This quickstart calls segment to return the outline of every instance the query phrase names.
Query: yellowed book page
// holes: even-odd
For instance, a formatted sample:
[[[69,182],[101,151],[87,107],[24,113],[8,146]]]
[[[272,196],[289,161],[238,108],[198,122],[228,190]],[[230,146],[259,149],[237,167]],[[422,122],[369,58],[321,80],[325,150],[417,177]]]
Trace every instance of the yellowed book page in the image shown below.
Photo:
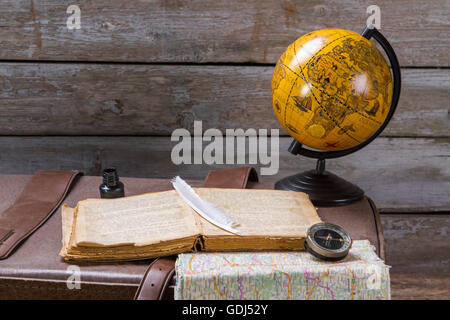
[[[59,255],[63,256],[67,253],[67,249],[72,231],[72,226],[74,218],[74,213],[75,209],[70,207],[65,204],[64,203],[61,210],[62,218],[62,248]]]
[[[313,205],[306,194],[292,191],[264,190],[200,188],[195,188],[201,198],[216,205],[230,215],[239,225],[236,229],[242,232],[242,236],[291,237],[305,238],[307,229],[312,225],[321,221]],[[226,236],[232,234],[213,225],[204,219],[201,219],[202,223],[202,234],[206,236]]]
[[[77,246],[110,246],[127,245],[144,246],[166,241],[198,235],[200,231],[198,222],[191,209],[174,191],[166,191],[116,199],[94,201],[90,199],[79,202],[75,222],[74,234],[71,243]]]

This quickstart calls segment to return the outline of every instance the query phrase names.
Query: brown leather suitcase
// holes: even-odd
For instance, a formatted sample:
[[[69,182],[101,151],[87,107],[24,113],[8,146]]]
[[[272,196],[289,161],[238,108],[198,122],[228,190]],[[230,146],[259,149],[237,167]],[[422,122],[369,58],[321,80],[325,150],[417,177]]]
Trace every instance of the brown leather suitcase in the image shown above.
[[[65,263],[58,254],[61,247],[61,219],[60,210],[58,207],[54,214],[4,260],[0,260],[0,299],[133,299],[148,267],[152,260],[115,263],[93,263],[80,265],[80,289],[69,289],[66,281],[73,273],[70,268],[71,264]],[[374,204],[368,197],[358,202],[347,206],[337,207],[319,208],[318,212],[323,220],[339,224],[348,230],[354,239],[369,239],[376,248],[380,256],[384,259],[384,244],[379,215]],[[32,177],[27,175],[0,175],[0,214],[12,205]],[[77,180],[63,201],[71,206],[75,206],[79,200],[99,197],[98,187],[101,182],[101,177],[81,176]],[[169,180],[158,179],[122,178],[126,189],[126,195],[134,195],[146,192],[169,190],[171,186]],[[274,184],[249,182],[247,187],[271,189]],[[163,298],[169,298],[174,297],[170,287],[162,294]],[[203,181],[188,181],[192,186],[201,186]]]

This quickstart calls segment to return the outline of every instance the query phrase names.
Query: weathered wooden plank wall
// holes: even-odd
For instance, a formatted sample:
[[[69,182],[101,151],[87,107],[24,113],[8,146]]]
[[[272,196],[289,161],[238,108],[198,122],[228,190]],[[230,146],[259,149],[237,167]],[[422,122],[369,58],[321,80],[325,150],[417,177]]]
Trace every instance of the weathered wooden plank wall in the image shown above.
[[[448,148],[450,138],[427,139],[423,138],[379,138],[366,148],[358,153],[339,159],[328,161],[328,168],[353,182],[358,183],[383,211],[396,212],[405,211],[442,211],[449,210],[450,184],[450,152]],[[0,137],[0,172],[32,174],[37,168],[46,169],[79,169],[90,175],[100,175],[102,169],[109,165],[117,166],[122,176],[145,177],[171,177],[178,175],[192,179],[200,179],[206,176],[208,170],[224,166],[202,164],[176,165],[170,160],[172,147],[178,142],[171,142],[168,137],[101,137],[97,136],[83,137],[68,136],[64,137]],[[284,136],[280,141],[280,172],[273,176],[262,176],[261,180],[273,182],[287,175],[314,168],[315,164],[313,160],[293,156],[286,151],[292,139]]]
[[[419,214],[383,214],[381,220],[384,233],[386,249],[386,261],[397,273],[429,273],[450,275],[450,242],[448,241],[450,226],[450,216],[447,214]],[[448,292],[450,287],[447,287]]]
[[[374,1],[332,0],[321,1],[309,0],[263,1],[259,0],[240,1],[236,0],[162,0],[134,1],[108,0],[86,1],[79,3],[82,13],[82,29],[70,31],[66,27],[66,9],[73,1],[49,0],[5,0],[0,3],[2,44],[0,59],[39,59],[73,61],[94,61],[185,62],[259,62],[274,63],[287,46],[300,35],[316,29],[337,27],[362,32],[368,16],[366,10]],[[382,30],[391,41],[398,54],[402,66],[450,66],[450,59],[448,53],[450,46],[449,27],[450,3],[445,0],[426,1],[422,0],[380,0],[375,3],[381,8]]]
[[[72,1],[40,0],[13,1],[4,0],[0,5],[0,173],[30,173],[43,168],[78,168],[89,174],[98,174],[105,165],[116,165],[124,176],[169,177],[176,173],[192,178],[202,178],[209,168],[205,165],[174,166],[170,161],[170,150],[173,145],[168,136],[177,127],[192,129],[193,120],[203,120],[203,128],[280,128],[272,112],[269,95],[270,81],[273,65],[289,43],[308,31],[329,27],[339,27],[361,32],[369,15],[365,12],[372,1],[326,0],[319,3],[312,0],[292,0],[282,1],[256,0],[246,1],[212,0],[86,1],[79,4],[81,11],[81,30],[68,30],[66,26],[67,8]],[[397,113],[385,132],[368,148],[348,157],[329,161],[329,168],[362,186],[383,211],[435,211],[450,210],[449,138],[450,36],[450,3],[445,0],[404,0],[392,1],[382,0],[377,3],[381,10],[381,30],[391,42],[399,57],[403,76],[403,89]],[[280,173],[263,179],[272,180],[314,166],[311,160],[292,157],[286,151],[290,138],[280,140]]]
[[[221,130],[228,128],[281,128],[273,113],[270,96],[270,82],[273,70],[273,66],[213,66],[101,64],[48,63],[3,63],[0,69],[0,135],[169,135],[178,127],[192,128],[193,120],[202,120],[204,128],[217,128]],[[450,72],[446,69],[403,69],[403,91],[396,114],[383,135],[401,137],[444,137],[449,135],[448,102],[450,98]]]

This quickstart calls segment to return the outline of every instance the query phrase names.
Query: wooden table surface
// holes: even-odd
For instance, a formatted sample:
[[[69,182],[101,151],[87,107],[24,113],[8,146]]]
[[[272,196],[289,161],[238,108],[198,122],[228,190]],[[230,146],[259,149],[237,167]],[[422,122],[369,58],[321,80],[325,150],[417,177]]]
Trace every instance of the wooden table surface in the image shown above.
[[[411,273],[399,273],[391,272],[391,298],[394,300],[450,300],[450,275],[429,274]]]

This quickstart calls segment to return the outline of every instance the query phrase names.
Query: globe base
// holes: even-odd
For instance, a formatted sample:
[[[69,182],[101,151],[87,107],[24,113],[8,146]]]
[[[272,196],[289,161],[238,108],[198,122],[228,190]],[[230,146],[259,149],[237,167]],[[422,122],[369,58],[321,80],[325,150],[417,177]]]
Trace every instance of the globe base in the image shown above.
[[[363,199],[364,195],[364,191],[357,186],[341,178],[334,174],[327,171],[310,170],[284,178],[275,183],[275,190],[286,190],[304,192],[309,195],[310,199],[315,206],[337,206],[346,205]]]

